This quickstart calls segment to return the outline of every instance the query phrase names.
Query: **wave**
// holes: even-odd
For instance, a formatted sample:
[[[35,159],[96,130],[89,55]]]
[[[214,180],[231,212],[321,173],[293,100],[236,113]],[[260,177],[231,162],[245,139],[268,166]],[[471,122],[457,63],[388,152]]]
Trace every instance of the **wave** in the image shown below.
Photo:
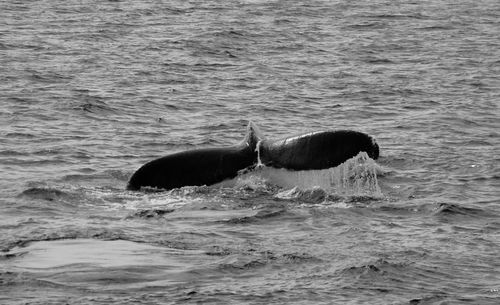
[[[127,217],[126,218],[126,219],[137,218],[160,218],[169,213],[171,213],[175,211],[174,209],[144,209],[138,211]]]
[[[412,299],[408,301],[409,305],[426,304],[433,304],[440,303],[440,301],[445,301],[447,298],[446,294],[442,293],[443,294],[437,294],[435,295],[418,298]]]
[[[251,260],[243,261],[238,261],[231,263],[227,263],[219,265],[218,268],[219,271],[230,271],[234,272],[236,270],[242,270],[255,269],[260,267],[261,268],[266,266],[266,260],[262,259],[255,259]]]
[[[4,245],[0,250],[2,252],[6,253],[15,249],[19,249],[24,248],[35,242],[67,240],[82,239],[87,239],[108,240],[108,241],[115,240],[131,240],[120,232],[116,232],[105,229],[94,229],[90,228],[85,230],[70,229],[51,232],[40,233],[38,232],[32,232],[29,237],[12,240]]]
[[[228,220],[222,221],[223,223],[238,224],[244,224],[260,222],[260,221],[272,218],[280,218],[285,215],[289,214],[287,210],[283,208],[279,208],[281,209],[265,209],[258,211],[255,215],[242,217],[232,218]]]
[[[36,135],[31,133],[19,132],[8,132],[10,133],[6,133],[5,136],[7,138],[21,138],[32,139],[36,138]]]
[[[372,211],[385,213],[393,215],[410,215],[414,214],[419,215],[432,215],[437,217],[452,218],[456,217],[489,218],[495,218],[500,216],[495,212],[489,209],[474,207],[453,203],[434,203],[420,202],[420,200],[416,200],[413,202],[407,202],[404,204],[396,204],[392,205],[388,204],[384,204],[370,208]]]
[[[107,170],[100,172],[95,173],[91,173],[96,170],[89,168],[84,168],[79,171],[90,172],[89,174],[72,174],[66,175],[61,178],[61,181],[65,182],[82,181],[87,181],[98,180],[107,179],[105,180],[111,179],[126,182],[132,173],[120,170]]]
[[[358,23],[345,26],[348,28],[359,30],[359,29],[363,30],[364,29],[380,29],[386,27],[386,25],[380,22],[367,22],[363,23]]]
[[[480,217],[499,217],[494,212],[483,209],[461,205],[450,203],[438,203],[434,211],[434,215],[441,216],[459,216]]]
[[[363,265],[359,266],[354,266],[343,269],[342,274],[348,274],[352,276],[369,275],[384,274],[390,272],[398,273],[403,272],[408,265],[408,263],[390,262],[384,259],[378,259],[377,261]]]
[[[442,31],[453,30],[454,28],[454,27],[447,25],[435,25],[433,26],[429,26],[418,28],[419,30],[428,31]]]
[[[372,57],[364,59],[365,62],[371,64],[394,64],[394,61],[391,60],[386,58],[377,58]]]
[[[422,19],[427,17],[423,15],[418,13],[412,14],[394,14],[386,13],[388,14],[384,14],[368,15],[362,17],[364,17],[382,19]]]
[[[49,201],[53,201],[63,197],[66,197],[71,195],[67,193],[58,189],[52,188],[42,188],[34,187],[25,190],[18,195],[21,196],[25,196],[34,199],[40,199]]]
[[[96,100],[92,101],[88,101],[79,105],[73,109],[77,110],[81,110],[82,111],[91,113],[114,112],[113,108],[107,105],[104,101],[99,101]]]
[[[295,252],[278,254],[270,251],[257,251],[251,248],[244,251],[238,250],[233,256],[231,252],[226,253],[227,257],[221,261],[217,268],[219,271],[228,272],[239,272],[243,270],[252,270],[266,267],[270,265],[276,266],[293,264],[294,265],[323,262],[322,260],[310,254]]]
[[[0,261],[5,260],[13,259],[21,257],[29,253],[27,252],[29,251],[18,251],[20,252],[10,253],[0,253]]]

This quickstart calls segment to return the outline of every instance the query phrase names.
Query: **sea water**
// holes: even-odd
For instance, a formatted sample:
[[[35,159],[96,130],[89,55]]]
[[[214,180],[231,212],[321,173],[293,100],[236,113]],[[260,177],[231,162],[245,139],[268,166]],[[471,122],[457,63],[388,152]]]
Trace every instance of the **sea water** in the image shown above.
[[[500,300],[500,108],[500,2],[495,0],[423,1],[126,1],[28,1],[0,0],[0,267],[0,304],[498,304]],[[381,157],[375,161],[362,154],[336,168],[302,173],[262,167],[215,186],[186,187],[165,192],[133,192],[125,190],[128,177],[145,162],[175,152],[197,148],[235,145],[243,139],[249,119],[259,126],[266,138],[272,140],[318,130],[352,129],[372,135],[380,145]]]

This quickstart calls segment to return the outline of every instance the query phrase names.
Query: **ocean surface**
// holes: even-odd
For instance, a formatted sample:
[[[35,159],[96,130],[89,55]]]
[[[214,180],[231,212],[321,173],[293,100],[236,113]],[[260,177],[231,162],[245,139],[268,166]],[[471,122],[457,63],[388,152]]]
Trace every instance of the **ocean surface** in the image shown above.
[[[496,0],[310,1],[288,0],[192,1],[0,0],[0,304],[500,304],[500,2]],[[381,157],[375,161],[362,154],[334,169],[300,172],[262,168],[214,186],[186,187],[165,192],[135,192],[125,190],[129,176],[145,162],[177,151],[234,145],[242,141],[249,120],[256,124],[267,139],[277,139],[318,130],[353,129],[374,136],[380,147]]]

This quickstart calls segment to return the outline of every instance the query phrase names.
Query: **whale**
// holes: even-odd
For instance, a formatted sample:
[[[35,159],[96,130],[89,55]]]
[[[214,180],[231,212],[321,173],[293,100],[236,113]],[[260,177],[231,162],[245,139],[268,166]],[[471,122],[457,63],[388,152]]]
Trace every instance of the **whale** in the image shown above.
[[[211,185],[237,176],[239,172],[255,166],[257,158],[257,143],[261,140],[259,136],[259,132],[254,124],[249,123],[244,141],[234,146],[214,148],[205,148],[179,152],[172,154],[150,161],[139,168],[130,178],[127,185],[127,190],[139,190],[146,187],[156,189],[168,190],[185,186],[194,186]]]
[[[139,190],[143,188],[150,188],[168,190],[185,186],[193,186],[212,185],[235,177],[240,173],[250,171],[257,167],[265,166],[296,171],[325,169],[335,167],[356,156],[361,152],[366,152],[370,158],[376,160],[379,156],[379,147],[374,138],[364,133],[351,130],[330,130],[313,132],[273,141],[263,137],[256,125],[250,122],[247,127],[245,138],[241,143],[230,147],[206,148],[184,151],[172,154],[150,161],[139,168],[131,177],[127,185],[127,190]]]
[[[317,170],[335,167],[356,156],[361,152],[366,152],[370,158],[376,160],[379,156],[379,147],[374,138],[364,133],[351,130],[329,130],[308,133],[275,141],[265,141],[259,145],[259,156],[262,164],[269,167],[280,168],[297,171],[302,170]]]

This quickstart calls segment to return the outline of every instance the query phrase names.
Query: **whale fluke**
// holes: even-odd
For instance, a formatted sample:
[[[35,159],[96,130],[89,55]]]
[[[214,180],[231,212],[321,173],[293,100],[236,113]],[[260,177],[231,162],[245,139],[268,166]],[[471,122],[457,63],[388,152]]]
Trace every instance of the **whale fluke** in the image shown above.
[[[355,156],[362,151],[366,152],[372,159],[377,159],[379,155],[379,146],[372,137],[360,132],[349,130],[325,131],[315,132],[275,141],[269,141],[264,138],[257,127],[253,122],[249,122],[244,140],[239,144],[231,147],[207,148],[179,152],[148,162],[137,170],[130,179],[127,186],[128,190],[139,190],[142,186],[167,190],[184,186],[197,186],[214,184],[237,176],[240,171],[247,169],[253,169],[256,165],[261,165],[292,170],[308,170],[325,169],[337,166]]]

